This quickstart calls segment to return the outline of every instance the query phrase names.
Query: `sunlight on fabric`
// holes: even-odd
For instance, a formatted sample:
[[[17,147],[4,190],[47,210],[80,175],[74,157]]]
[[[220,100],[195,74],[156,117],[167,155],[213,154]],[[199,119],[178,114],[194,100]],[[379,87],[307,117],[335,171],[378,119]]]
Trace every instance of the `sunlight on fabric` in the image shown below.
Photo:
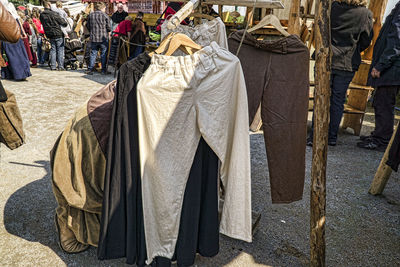
[[[222,266],[232,267],[237,266],[237,267],[242,266],[265,267],[272,267],[271,265],[267,265],[258,263],[255,261],[253,256],[247,253],[243,252],[242,252],[235,258],[230,262],[227,264]]]

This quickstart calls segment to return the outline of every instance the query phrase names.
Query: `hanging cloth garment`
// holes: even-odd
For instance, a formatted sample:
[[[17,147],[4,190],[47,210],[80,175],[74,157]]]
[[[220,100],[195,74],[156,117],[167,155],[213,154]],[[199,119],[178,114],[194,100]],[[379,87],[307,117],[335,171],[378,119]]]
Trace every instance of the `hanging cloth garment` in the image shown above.
[[[167,27],[168,21],[166,21],[162,24],[161,37],[161,41],[168,35],[173,32],[185,34],[190,37],[193,41],[202,46],[208,46],[214,41],[221,47],[228,49],[228,44],[225,24],[223,22],[220,17],[202,24],[197,25],[194,27],[189,26],[180,24],[179,26],[172,30],[169,30]],[[183,53],[178,55],[184,55]]]
[[[392,146],[389,151],[388,161],[385,163],[389,166],[395,171],[397,172],[400,164],[400,131],[398,128],[396,134],[397,135],[395,135]]]
[[[309,51],[297,36],[293,35],[274,41],[259,41],[250,34],[246,32],[244,41],[238,56],[243,67],[247,90],[249,110],[249,119],[251,123],[261,102],[261,112],[270,178],[272,203],[288,203],[302,199],[305,175],[305,161],[309,82]],[[231,34],[228,40],[230,51],[236,54],[244,32],[243,30]]]
[[[150,64],[150,57],[145,53],[121,66],[113,109],[107,159],[108,163],[106,171],[100,237],[98,249],[98,259],[110,259],[126,257],[128,264],[136,264],[143,267],[147,258],[142,209],[141,177],[139,170],[139,154],[136,97],[136,87],[137,83]],[[201,139],[194,158],[185,192],[183,209],[180,219],[179,235],[173,259],[177,261],[179,266],[190,266],[194,264],[196,252],[203,256],[210,257],[215,256],[219,250],[218,195],[217,191],[218,169],[218,158],[205,141]],[[162,267],[171,265],[171,258],[165,258],[159,257],[153,262],[153,266]]]
[[[242,69],[238,58],[212,41],[210,45],[190,56],[176,57],[157,55],[152,56],[152,63],[137,86],[137,94],[140,148],[140,171],[142,178],[143,210],[148,263],[158,256],[169,258],[173,257],[178,235],[185,188],[198,144],[202,136],[221,161],[221,180],[226,190],[219,232],[231,237],[251,242],[251,191],[249,127],[246,88]]]
[[[2,42],[2,50],[6,55],[8,59],[8,67],[1,67],[1,75],[3,79],[23,80],[31,76],[30,68],[30,64],[23,40],[21,38],[17,43],[13,44],[6,42]]]
[[[52,171],[52,182],[53,192],[58,205],[56,211],[60,228],[65,228],[64,232],[73,231],[76,240],[70,241],[77,241],[83,244],[97,246],[99,238],[100,224],[102,205],[104,181],[106,162],[106,152],[105,147],[107,146],[108,138],[109,125],[111,118],[112,103],[114,98],[114,90],[116,82],[114,81],[104,87],[90,98],[87,102],[78,109],[55,144],[51,152],[50,163]]]

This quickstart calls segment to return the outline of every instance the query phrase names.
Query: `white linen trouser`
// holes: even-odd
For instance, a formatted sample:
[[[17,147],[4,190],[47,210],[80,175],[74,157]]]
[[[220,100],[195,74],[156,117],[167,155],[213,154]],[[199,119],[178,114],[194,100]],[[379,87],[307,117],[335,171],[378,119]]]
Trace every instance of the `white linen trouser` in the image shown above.
[[[231,237],[251,242],[251,183],[247,93],[243,74],[239,59],[214,42],[191,56],[174,57],[154,55],[150,66],[138,84],[137,88],[140,150],[140,164],[142,180],[143,208],[148,264],[157,256],[172,258],[177,240],[184,194],[187,181],[201,135],[221,161],[221,179],[226,191],[219,232]]]

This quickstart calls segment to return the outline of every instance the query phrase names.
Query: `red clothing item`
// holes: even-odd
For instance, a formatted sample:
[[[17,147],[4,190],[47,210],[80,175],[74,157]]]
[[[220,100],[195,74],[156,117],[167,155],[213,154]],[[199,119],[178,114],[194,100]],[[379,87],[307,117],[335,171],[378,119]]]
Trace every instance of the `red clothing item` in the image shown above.
[[[40,34],[44,34],[44,30],[42,25],[39,19],[35,18],[33,18],[33,21],[36,26],[37,29]]]
[[[25,21],[23,24],[23,28],[26,34],[30,36],[31,34],[32,36],[32,34],[29,22]]]
[[[127,36],[128,32],[131,32],[132,30],[132,21],[128,20],[123,20],[125,21],[120,22],[114,31],[115,33]]]

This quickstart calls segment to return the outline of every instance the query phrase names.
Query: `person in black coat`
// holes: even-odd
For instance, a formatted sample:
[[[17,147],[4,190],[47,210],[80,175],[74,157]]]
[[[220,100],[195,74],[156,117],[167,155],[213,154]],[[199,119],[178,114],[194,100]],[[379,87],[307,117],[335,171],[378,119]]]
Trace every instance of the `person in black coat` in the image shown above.
[[[371,11],[366,8],[367,1],[363,0],[337,0],[332,3],[331,14],[331,28],[332,58],[331,88],[330,107],[330,119],[328,139],[328,145],[335,146],[337,142],[337,135],[343,114],[347,89],[361,63],[361,57],[360,53],[369,46],[373,37],[373,15]],[[312,147],[313,133],[312,129],[307,140],[307,145]]]
[[[46,37],[50,39],[51,46],[50,55],[50,66],[51,70],[56,70],[56,62],[57,60],[59,70],[64,70],[64,35],[62,31],[61,27],[65,27],[69,24],[56,12],[51,10],[50,2],[46,1],[43,1],[44,11],[40,15],[40,20],[43,26]]]
[[[117,9],[117,11],[111,16],[111,20],[116,24],[118,24],[124,20],[129,15],[128,12],[124,11],[123,5],[122,4],[118,4]]]
[[[388,144],[393,133],[394,117],[394,109],[396,101],[396,97],[400,89],[400,2],[398,2],[386,19],[382,27],[374,48],[371,68],[367,84],[375,88],[373,103],[375,114],[375,128],[370,136],[361,136],[362,141],[357,144],[359,147],[372,150],[384,151]]]

